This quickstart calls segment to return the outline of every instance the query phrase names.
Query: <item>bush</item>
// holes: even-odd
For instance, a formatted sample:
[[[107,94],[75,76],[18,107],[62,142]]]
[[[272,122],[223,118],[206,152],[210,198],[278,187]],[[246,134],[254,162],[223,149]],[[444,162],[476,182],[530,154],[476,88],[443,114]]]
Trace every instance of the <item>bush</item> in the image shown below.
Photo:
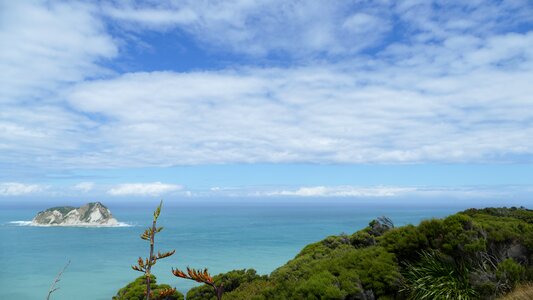
[[[476,292],[469,284],[467,270],[462,266],[455,264],[454,261],[446,257],[435,251],[421,253],[421,261],[415,265],[408,264],[405,274],[405,284],[403,289],[408,295],[410,299],[461,299],[465,300],[472,299],[477,299],[478,296]]]
[[[141,300],[145,299],[146,295],[146,276],[140,276],[132,282],[127,285],[123,288],[119,290],[116,296],[112,297],[113,300]],[[153,296],[152,299],[157,300],[184,300],[184,295],[177,291],[167,284],[156,285],[156,276],[152,275],[151,276],[150,284]],[[172,290],[174,292],[167,296],[162,296],[159,294]]]
[[[396,228],[388,218],[380,218],[371,222],[369,226],[351,235],[330,236],[323,240],[306,246],[296,257],[267,276],[258,276],[254,270],[236,270],[210,278],[213,284],[225,287],[224,300],[280,300],[303,299],[406,299],[492,299],[526,280],[533,280],[533,211],[520,208],[491,208],[482,210],[472,209],[453,215],[441,220],[435,219],[424,221],[417,226],[410,225]],[[142,277],[119,291],[113,299],[143,299],[146,280]],[[191,289],[187,295],[190,300],[215,299],[212,286],[207,285]],[[155,285],[155,278],[150,287],[156,292],[170,287],[166,285]],[[183,295],[176,292],[170,299],[183,299]]]
[[[408,260],[412,260],[417,258],[419,252],[426,249],[428,245],[427,239],[414,225],[408,225],[406,226],[390,230],[378,239],[380,245],[384,247],[390,252],[394,253],[400,261]]]
[[[507,285],[509,290],[515,287],[518,282],[522,281],[525,277],[526,271],[525,267],[519,264],[512,259],[509,258],[499,263],[496,269],[496,275],[499,280]]]
[[[256,280],[262,279],[266,279],[266,276],[262,276],[258,275],[254,269],[244,269],[242,270],[235,270],[225,273],[214,276],[213,279],[214,283],[218,286],[223,285],[225,294],[224,299],[228,298],[228,293],[236,289],[242,285],[246,283],[250,283]],[[206,300],[211,299],[216,300],[216,297],[211,286],[205,285],[193,288],[187,293],[187,300]]]
[[[453,215],[441,220],[435,219],[424,221],[417,226],[410,225],[396,228],[390,222],[374,220],[365,228],[351,235],[331,236],[319,242],[308,245],[292,260],[272,273],[270,277],[243,284],[223,297],[234,300],[329,299],[404,299],[404,297],[432,299],[493,299],[511,286],[528,278],[533,278],[533,253],[529,244],[533,242],[533,224],[528,223],[533,211],[519,209],[508,213],[506,209],[489,210],[471,210]]]

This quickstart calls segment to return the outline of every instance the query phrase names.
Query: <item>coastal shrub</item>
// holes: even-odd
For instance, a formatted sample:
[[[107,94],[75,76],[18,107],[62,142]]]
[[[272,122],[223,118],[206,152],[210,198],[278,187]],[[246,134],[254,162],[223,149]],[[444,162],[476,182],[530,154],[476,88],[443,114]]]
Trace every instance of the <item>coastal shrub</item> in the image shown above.
[[[383,216],[378,218],[371,221],[367,227],[353,234],[349,238],[350,244],[357,248],[372,246],[377,244],[376,238],[382,235],[388,231],[394,228],[394,223],[388,218]]]
[[[382,222],[372,221],[369,226],[351,235],[330,236],[319,242],[309,244],[293,259],[283,266],[277,269],[268,277],[239,285],[236,289],[226,294],[224,299],[263,300],[302,299],[414,299],[492,299],[508,290],[509,283],[519,283],[533,275],[533,254],[527,245],[533,232],[531,225],[525,221],[533,212],[519,209],[509,214],[503,210],[470,212],[456,214],[443,219],[434,219],[423,221],[417,226],[409,225],[397,228],[381,226]]]
[[[458,265],[451,259],[436,251],[423,251],[421,254],[421,260],[415,264],[407,264],[404,275],[405,279],[403,290],[408,295],[409,299],[461,299],[465,300],[472,299],[477,299],[478,295],[469,283],[468,276],[468,271],[463,265]]]
[[[379,245],[384,247],[387,251],[395,254],[400,261],[409,260],[413,260],[417,258],[419,252],[426,249],[428,245],[427,239],[414,225],[408,225],[398,228],[392,229],[384,234],[378,239]]]
[[[308,299],[312,300],[325,299],[344,299],[347,294],[340,289],[340,284],[338,278],[329,272],[323,271],[312,275],[307,279],[301,282],[295,289],[294,293],[293,298],[300,299]]]
[[[444,219],[442,223],[442,234],[443,238],[440,250],[454,257],[459,258],[469,257],[476,252],[485,250],[485,239],[480,229],[476,227],[472,219],[468,216],[460,214],[456,214]]]
[[[394,225],[392,221],[388,218],[384,216],[381,216],[376,219],[372,220],[369,224],[369,229],[367,230],[369,234],[377,237],[380,236],[389,230],[394,228]]]
[[[476,209],[474,208],[468,209],[461,213],[474,217],[481,216],[481,215],[499,217],[507,217],[517,219],[533,225],[533,211],[524,207],[513,207],[509,208],[504,207],[500,208],[490,208]]]
[[[272,273],[270,277],[259,284],[242,285],[232,292],[237,295],[245,286],[255,292],[239,294],[244,299],[401,299],[405,297],[415,299],[492,299],[508,290],[513,285],[533,276],[533,256],[530,245],[533,240],[533,229],[528,221],[533,212],[523,209],[517,209],[511,213],[499,209],[495,211],[472,211],[456,214],[443,219],[434,219],[423,221],[417,226],[409,225],[397,228],[381,226],[380,222],[372,221],[369,226],[349,236],[347,244],[346,236],[331,236],[319,242],[308,245],[292,260]]]
[[[310,256],[314,259],[318,259],[322,257],[324,257],[330,254],[335,248],[330,247],[326,246],[327,242],[321,241],[322,242],[313,243],[306,246],[296,255],[296,258],[309,255]],[[339,246],[343,243],[338,243],[337,246]]]
[[[224,294],[224,300],[262,300],[273,299],[271,298],[266,298],[264,294],[266,290],[272,287],[272,283],[265,277],[265,279],[260,279],[254,280],[250,282],[245,282],[238,286],[235,290],[228,292]]]
[[[298,255],[284,265],[275,270],[268,276],[260,276],[253,270],[235,270],[212,277],[206,270],[187,269],[187,273],[173,268],[174,275],[207,284],[190,290],[187,298],[193,300],[206,299],[210,300],[221,299],[224,291],[224,300],[265,300],[336,299],[350,300],[354,299],[494,299],[527,280],[533,279],[533,211],[522,208],[469,210],[441,219],[424,220],[417,226],[411,225],[395,228],[390,220],[383,218],[371,221],[367,227],[351,235],[330,236],[321,241],[307,245]],[[140,277],[140,283],[122,289],[116,297],[130,291],[132,299],[143,299],[143,284],[148,283]],[[154,282],[149,283],[153,291],[160,289]],[[168,290],[170,286],[163,286],[163,290]]]
[[[127,285],[119,290],[116,296],[112,297],[113,300],[144,300],[146,297],[146,288],[147,280],[145,275],[139,277],[132,282]],[[162,284],[158,285],[156,279],[155,275],[150,275],[150,285],[153,297],[150,299],[157,300],[183,300],[184,296],[173,288],[166,284]]]
[[[266,279],[268,277],[258,275],[254,269],[244,269],[242,270],[235,270],[225,273],[214,276],[213,280],[215,284],[224,287],[225,299],[230,298],[226,295],[233,291],[242,285],[246,283],[252,282],[256,280]],[[204,286],[195,287],[190,290],[187,294],[187,299],[190,300],[210,300],[208,299],[216,300],[216,296],[213,292],[213,287],[206,285],[202,285]]]
[[[496,269],[496,275],[499,280],[505,283],[509,290],[515,287],[517,283],[521,282],[525,277],[525,267],[519,264],[512,259],[509,258],[499,263]]]
[[[178,269],[172,269],[172,274],[177,277],[198,282],[202,283],[206,286],[210,287],[212,293],[216,298],[217,300],[221,300],[224,292],[224,282],[215,282],[214,279],[209,272],[207,268],[201,269],[192,269],[187,267],[185,272]],[[201,295],[207,297],[212,295]]]
[[[350,240],[351,245],[357,248],[361,248],[371,246],[376,244],[376,240],[374,236],[370,234],[366,231],[362,230],[355,233],[351,235]]]
[[[365,292],[370,291],[376,296],[383,296],[395,293],[398,289],[400,282],[399,268],[395,260],[394,254],[388,253],[383,247],[373,247],[357,249],[352,246],[344,245],[334,250],[327,256],[317,259],[312,258],[312,253],[296,258],[272,273],[270,279],[274,286],[271,291],[275,295],[282,295],[286,299],[332,299],[359,299]],[[321,289],[313,289],[311,284],[318,284]]]

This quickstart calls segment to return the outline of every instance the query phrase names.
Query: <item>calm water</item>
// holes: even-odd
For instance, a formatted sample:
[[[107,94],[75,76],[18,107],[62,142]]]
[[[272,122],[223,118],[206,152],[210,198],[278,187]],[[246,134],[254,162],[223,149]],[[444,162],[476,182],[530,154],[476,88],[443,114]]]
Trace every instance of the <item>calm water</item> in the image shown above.
[[[453,203],[444,204],[437,207],[427,204],[401,206],[381,203],[343,203],[326,200],[312,203],[302,202],[251,203],[242,201],[225,204],[200,203],[194,204],[170,203],[164,207],[159,223],[166,228],[157,236],[156,249],[167,250],[176,249],[176,254],[159,262],[152,270],[160,282],[168,283],[184,292],[194,285],[190,282],[173,277],[170,272],[171,267],[209,267],[213,274],[241,268],[254,268],[260,273],[266,274],[293,258],[303,246],[332,234],[351,233],[365,226],[372,218],[383,215],[389,216],[397,225],[416,223],[423,219],[448,215],[470,205]],[[38,211],[48,206],[43,204],[27,207],[0,206],[0,299],[44,299],[51,283],[64,264],[70,259],[72,263],[64,274],[60,283],[61,289],[54,294],[53,299],[110,299],[119,289],[141,274],[129,268],[139,256],[147,256],[148,244],[138,236],[150,222],[153,207],[129,207],[108,204],[115,217],[134,226],[117,228],[50,228],[19,226],[8,222],[31,219]]]

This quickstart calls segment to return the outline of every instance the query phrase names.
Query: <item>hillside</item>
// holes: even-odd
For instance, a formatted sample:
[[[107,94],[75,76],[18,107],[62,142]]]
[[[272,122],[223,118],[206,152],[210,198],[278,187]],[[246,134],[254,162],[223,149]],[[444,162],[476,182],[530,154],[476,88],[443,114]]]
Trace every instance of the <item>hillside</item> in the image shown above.
[[[533,279],[533,211],[523,208],[503,208],[471,209],[441,219],[432,219],[421,222],[418,226],[410,225],[395,228],[391,220],[384,217],[371,221],[367,227],[350,235],[331,236],[319,242],[308,245],[293,259],[277,269],[268,276],[259,276],[252,270],[237,270],[215,276],[215,282],[224,284],[225,290],[224,299],[413,299],[494,299],[511,291],[516,285]],[[190,290],[186,295],[189,300],[215,299],[211,287],[201,286]]]

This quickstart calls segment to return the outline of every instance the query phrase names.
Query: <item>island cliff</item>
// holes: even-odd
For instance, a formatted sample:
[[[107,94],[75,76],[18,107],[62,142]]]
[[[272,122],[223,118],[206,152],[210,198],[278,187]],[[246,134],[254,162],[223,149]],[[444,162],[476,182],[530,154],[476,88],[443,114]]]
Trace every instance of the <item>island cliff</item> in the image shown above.
[[[113,217],[109,209],[100,202],[92,202],[78,208],[70,206],[53,207],[40,212],[32,219],[32,225],[43,226],[118,226],[119,222]]]

